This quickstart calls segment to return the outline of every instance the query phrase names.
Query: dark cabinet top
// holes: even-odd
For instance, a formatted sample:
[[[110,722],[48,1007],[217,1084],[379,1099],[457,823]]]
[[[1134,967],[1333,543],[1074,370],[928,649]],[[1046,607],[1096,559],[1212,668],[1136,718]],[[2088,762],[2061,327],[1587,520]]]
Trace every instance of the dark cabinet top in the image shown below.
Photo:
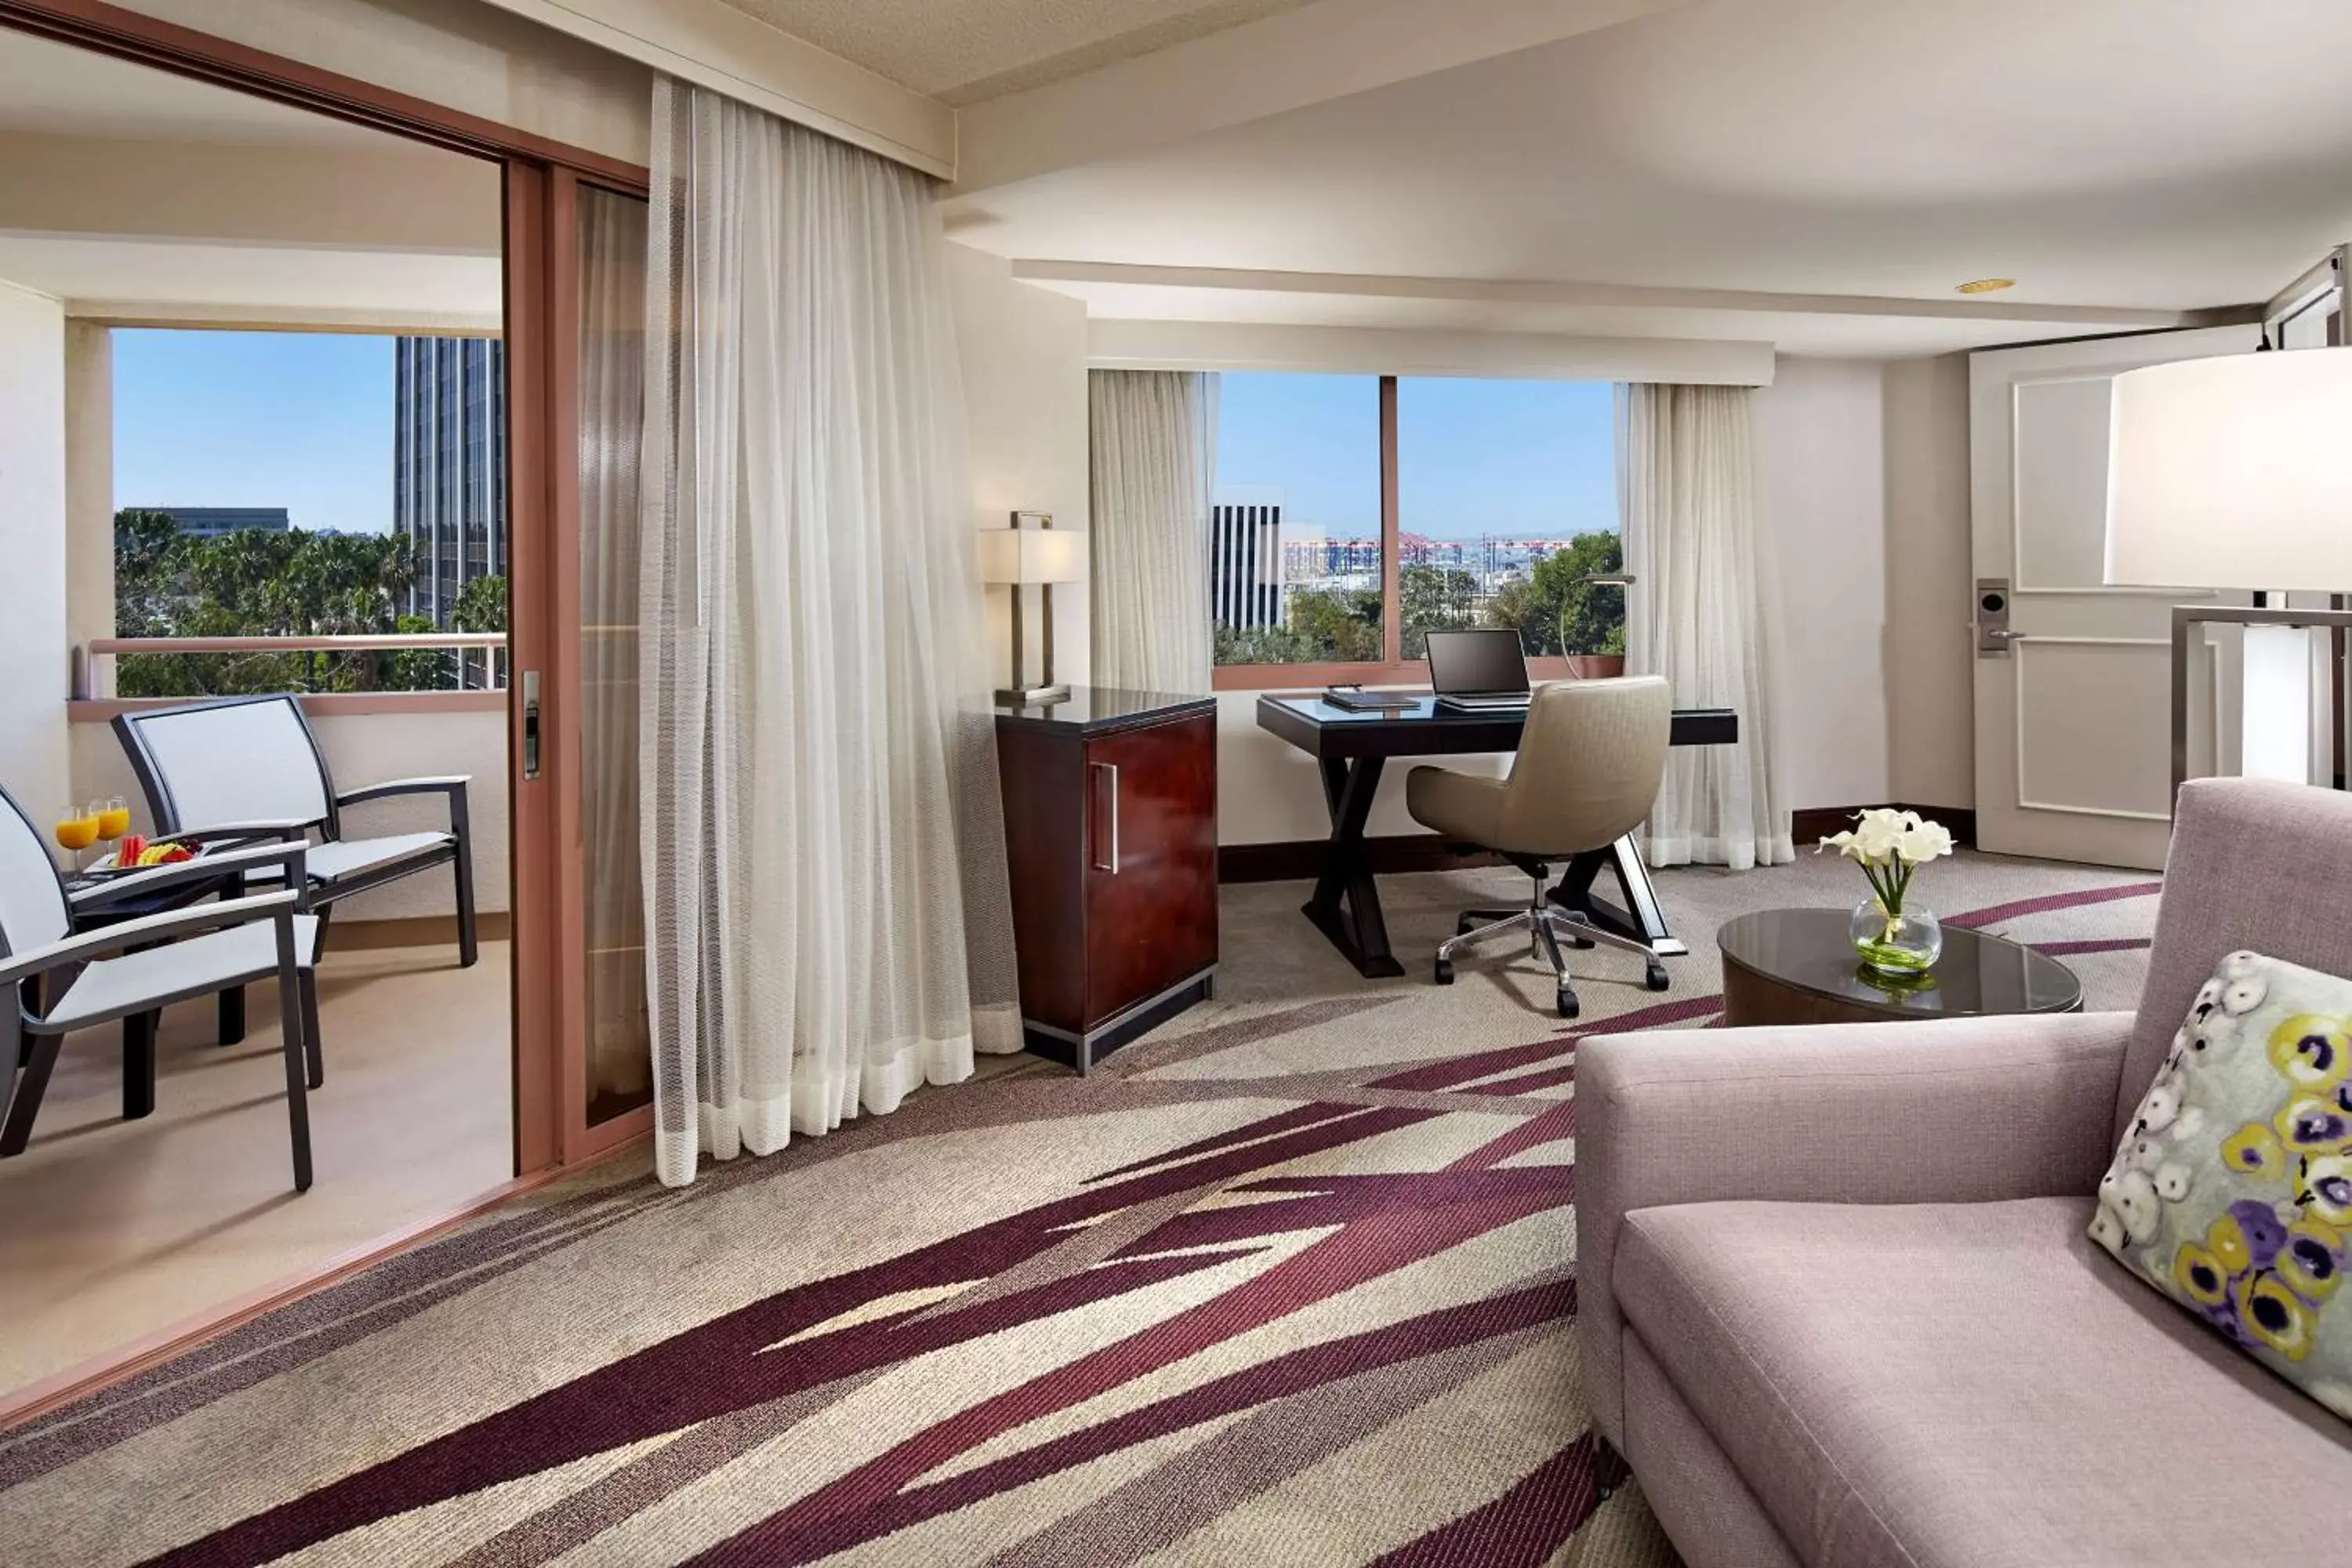
[[[1086,735],[1160,722],[1198,714],[1214,713],[1215,699],[1210,695],[1141,691],[1113,688],[1073,686],[1067,700],[1054,704],[1016,707],[1003,704],[995,710],[1000,726],[1011,725],[1054,733]]]

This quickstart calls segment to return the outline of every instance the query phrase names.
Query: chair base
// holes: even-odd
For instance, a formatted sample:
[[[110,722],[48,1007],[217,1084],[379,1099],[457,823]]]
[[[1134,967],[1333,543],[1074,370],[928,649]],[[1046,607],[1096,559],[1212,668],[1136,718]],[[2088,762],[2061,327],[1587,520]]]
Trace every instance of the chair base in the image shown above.
[[[1469,910],[1459,918],[1456,935],[1438,945],[1433,977],[1437,984],[1453,984],[1454,954],[1499,935],[1524,930],[1528,933],[1530,956],[1546,956],[1556,977],[1556,1006],[1560,1018],[1574,1019],[1581,1010],[1560,943],[1580,950],[1604,945],[1640,954],[1645,961],[1644,984],[1650,991],[1664,992],[1670,981],[1659,953],[1648,945],[1599,927],[1580,915],[1550,906],[1545,900],[1546,868],[1539,864],[1526,863],[1534,887],[1528,907],[1517,911]]]

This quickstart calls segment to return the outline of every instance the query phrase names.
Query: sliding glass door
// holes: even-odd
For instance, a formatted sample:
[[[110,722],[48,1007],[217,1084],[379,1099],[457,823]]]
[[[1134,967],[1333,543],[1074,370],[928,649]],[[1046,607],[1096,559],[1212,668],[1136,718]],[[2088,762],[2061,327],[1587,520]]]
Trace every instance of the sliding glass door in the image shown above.
[[[576,186],[578,383],[578,556],[579,870],[583,1038],[581,1133],[595,1145],[638,1131],[651,1097],[638,811],[638,458],[642,411],[647,202],[636,196],[582,183]]]

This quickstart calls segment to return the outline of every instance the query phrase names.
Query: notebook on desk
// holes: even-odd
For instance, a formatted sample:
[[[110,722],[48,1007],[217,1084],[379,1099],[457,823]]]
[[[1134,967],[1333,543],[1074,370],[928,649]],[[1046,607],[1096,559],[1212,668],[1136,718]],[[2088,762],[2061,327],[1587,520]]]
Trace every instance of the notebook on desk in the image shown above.
[[[1420,693],[1403,690],[1368,690],[1353,686],[1332,686],[1320,694],[1323,701],[1349,711],[1372,712],[1406,710],[1416,707],[1423,700]]]
[[[1509,627],[1427,632],[1426,642],[1433,689],[1441,707],[1473,712],[1523,710],[1528,706],[1531,689],[1518,632]]]

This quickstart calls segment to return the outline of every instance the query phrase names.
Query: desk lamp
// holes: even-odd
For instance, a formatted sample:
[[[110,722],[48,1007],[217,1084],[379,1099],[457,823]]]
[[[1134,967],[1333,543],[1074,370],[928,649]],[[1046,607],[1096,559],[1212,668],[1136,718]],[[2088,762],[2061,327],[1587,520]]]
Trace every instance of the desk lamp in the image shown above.
[[[1014,512],[1010,528],[979,534],[982,580],[1011,586],[1011,679],[1009,686],[994,690],[994,700],[1007,706],[1037,706],[1061,702],[1070,696],[1068,686],[1055,681],[1052,584],[1080,580],[1084,574],[1082,539],[1075,532],[1053,530],[1050,513]],[[1024,679],[1024,585],[1038,585],[1042,597],[1042,680],[1033,686]],[[1035,527],[1022,526],[1034,519]]]

